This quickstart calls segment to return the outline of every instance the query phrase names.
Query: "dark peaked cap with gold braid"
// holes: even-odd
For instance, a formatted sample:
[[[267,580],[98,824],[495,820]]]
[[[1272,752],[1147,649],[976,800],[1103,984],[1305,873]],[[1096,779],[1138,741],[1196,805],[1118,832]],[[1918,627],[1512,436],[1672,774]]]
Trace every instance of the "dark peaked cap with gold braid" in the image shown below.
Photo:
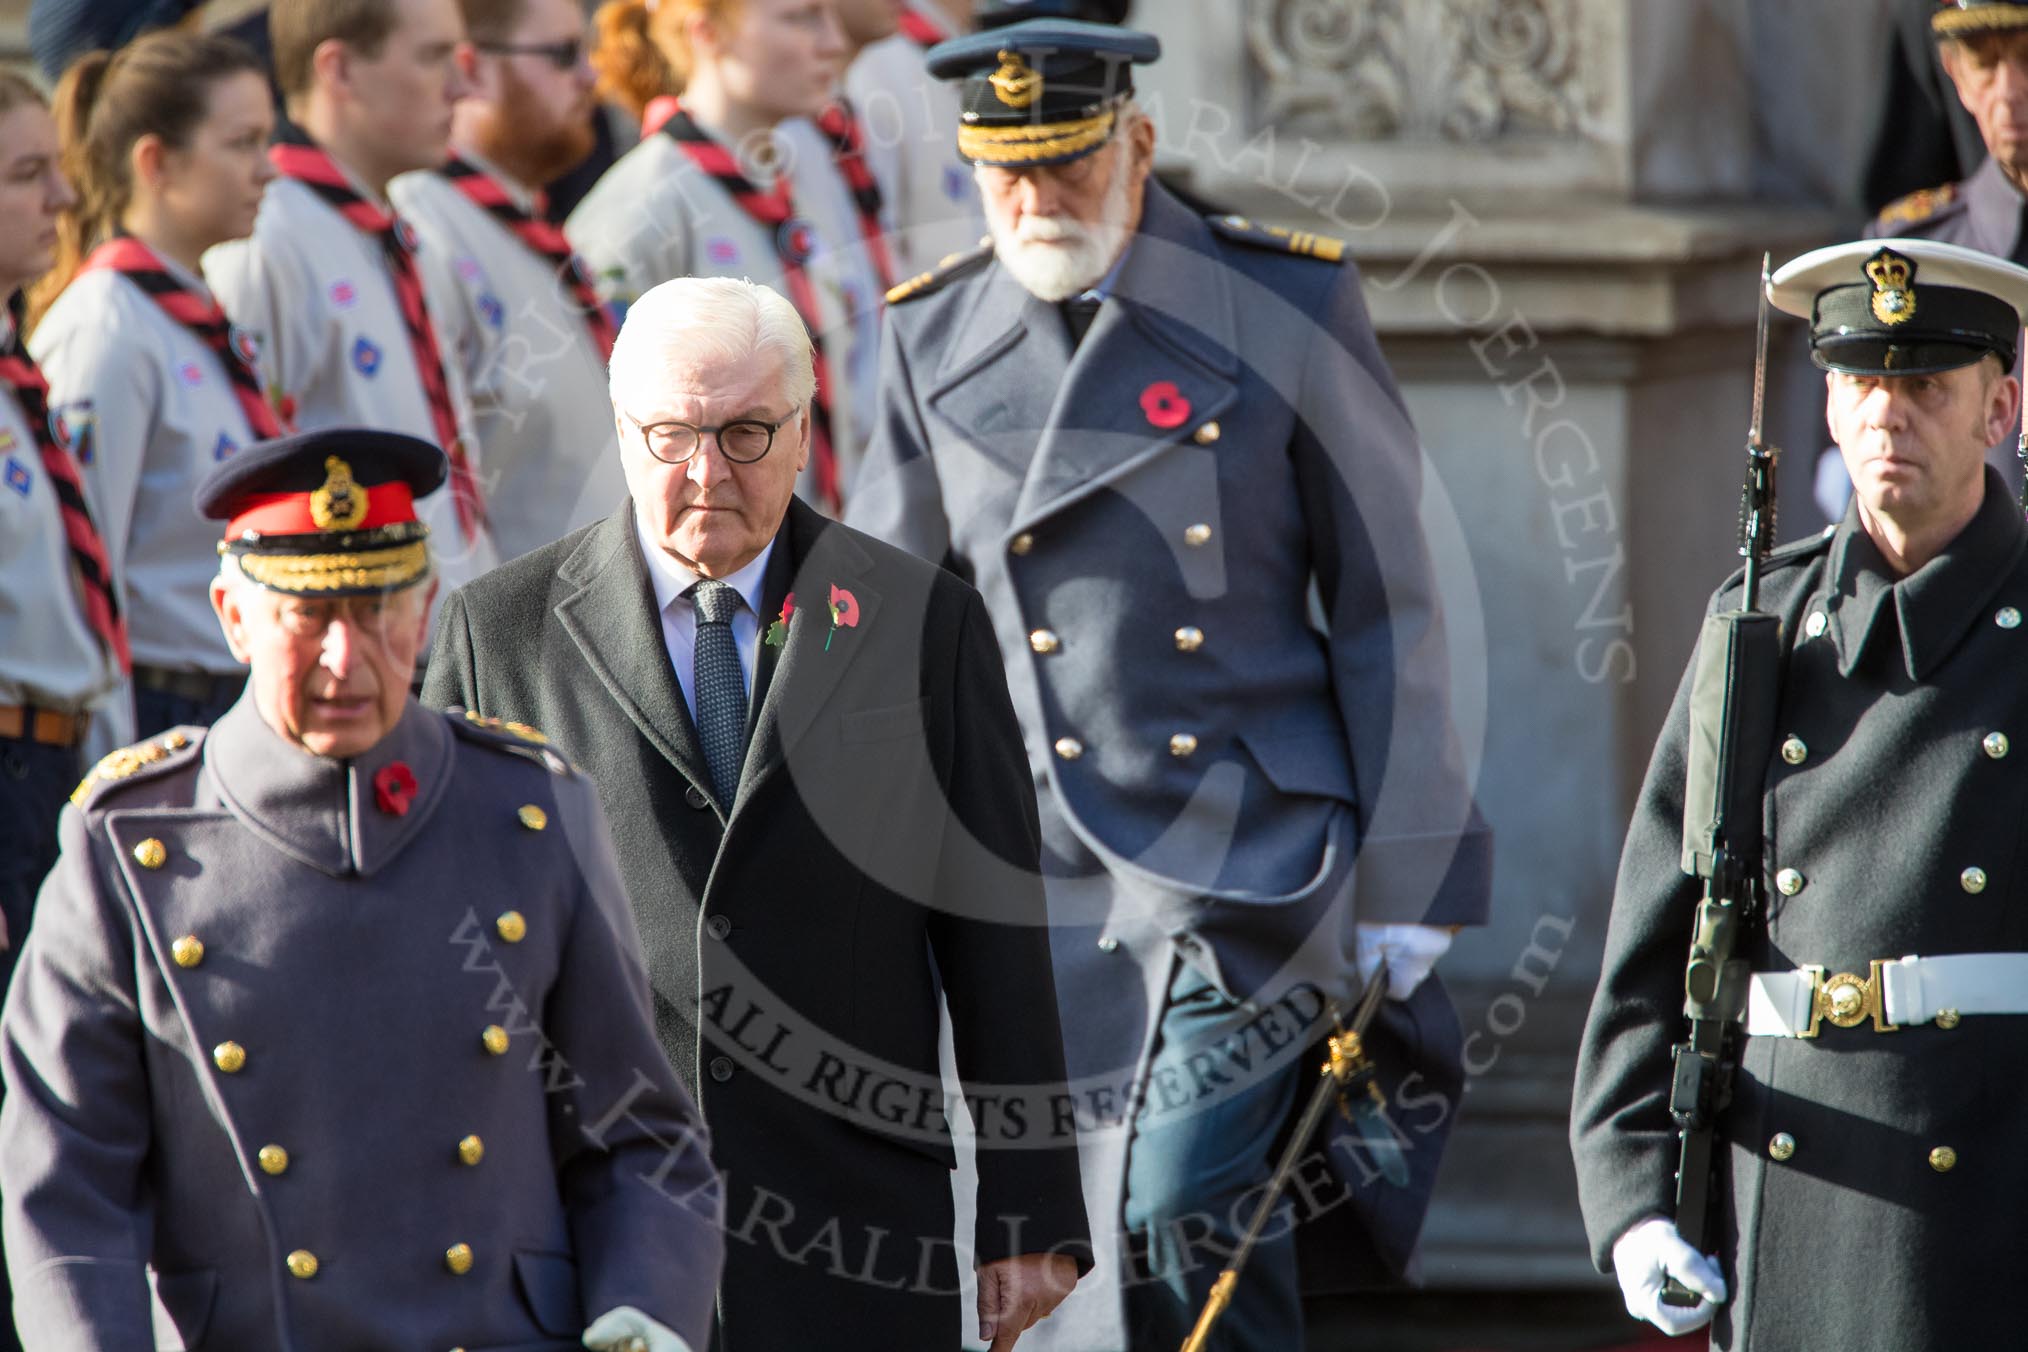
[[[1929,374],[1969,365],[1990,354],[2011,371],[2028,307],[2028,270],[1974,249],[1933,240],[1888,238],[1833,245],[1804,254],[1779,268],[1769,280],[1768,297],[1775,308],[1810,320],[1813,359],[1825,369],[1863,375],[1906,376]]]
[[[1116,130],[1119,102],[1133,93],[1132,66],[1160,58],[1160,41],[1153,35],[1105,24],[1056,19],[1035,19],[950,40],[931,49],[926,58],[930,74],[944,80],[962,79],[958,151],[972,164],[1009,168],[1030,168],[1067,162],[1091,153],[1106,143]]]
[[[1959,38],[1985,34],[2028,29],[2028,4],[2012,3],[2007,0],[1946,0],[1931,18],[1932,31],[1938,38]]]
[[[199,486],[194,499],[200,515],[227,522],[219,553],[233,557],[244,577],[270,590],[322,597],[372,594],[411,586],[429,576],[428,527],[416,517],[415,501],[442,486],[447,474],[447,457],[434,444],[414,437],[376,429],[332,428],[300,433],[252,447],[224,463]]]

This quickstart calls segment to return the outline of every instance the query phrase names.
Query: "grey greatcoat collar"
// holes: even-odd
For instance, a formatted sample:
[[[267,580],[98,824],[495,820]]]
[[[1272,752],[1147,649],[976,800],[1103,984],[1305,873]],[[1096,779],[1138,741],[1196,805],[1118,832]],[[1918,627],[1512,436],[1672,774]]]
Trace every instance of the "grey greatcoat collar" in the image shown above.
[[[251,688],[211,729],[203,744],[203,765],[225,808],[274,847],[327,875],[372,877],[416,838],[438,805],[449,782],[454,741],[442,717],[409,700],[394,730],[365,754],[349,761],[316,756],[282,737],[262,719]],[[405,812],[384,811],[376,802],[375,776],[398,760],[407,766],[417,785]]]

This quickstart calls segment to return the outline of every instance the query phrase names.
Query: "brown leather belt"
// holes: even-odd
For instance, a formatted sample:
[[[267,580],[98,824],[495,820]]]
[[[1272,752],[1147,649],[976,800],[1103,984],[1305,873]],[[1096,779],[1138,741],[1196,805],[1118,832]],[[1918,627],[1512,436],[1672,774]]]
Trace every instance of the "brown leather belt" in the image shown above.
[[[236,699],[245,682],[245,673],[217,674],[198,671],[177,670],[136,664],[131,675],[136,686],[197,703],[209,703],[228,695]]]
[[[90,717],[84,713],[67,713],[39,707],[15,705],[0,707],[0,739],[24,740],[59,747],[75,747],[85,739]]]

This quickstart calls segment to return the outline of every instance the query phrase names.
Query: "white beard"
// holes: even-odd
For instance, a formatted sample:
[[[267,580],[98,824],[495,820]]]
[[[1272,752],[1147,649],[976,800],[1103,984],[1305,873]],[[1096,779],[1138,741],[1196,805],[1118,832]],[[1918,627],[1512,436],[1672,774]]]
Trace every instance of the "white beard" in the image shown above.
[[[1101,206],[1099,223],[1088,226],[1069,216],[1024,216],[1018,227],[1010,229],[998,212],[988,212],[997,257],[1027,292],[1048,303],[1061,302],[1094,287],[1104,278],[1127,245],[1127,222],[1131,209],[1127,174],[1117,166]]]

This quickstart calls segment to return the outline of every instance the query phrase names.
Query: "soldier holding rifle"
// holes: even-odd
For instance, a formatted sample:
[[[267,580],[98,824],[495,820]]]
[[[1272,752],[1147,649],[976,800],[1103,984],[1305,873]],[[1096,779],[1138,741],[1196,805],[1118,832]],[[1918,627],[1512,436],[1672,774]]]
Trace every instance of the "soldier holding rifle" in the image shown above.
[[[1983,454],[2014,423],[2022,398],[2013,371],[2028,301],[2028,270],[1949,244],[1889,238],[1818,249],[1777,270],[1767,291],[1776,307],[1810,319],[1813,358],[1827,371],[1827,420],[1857,490],[1840,525],[1759,558],[1757,610],[1772,617],[1772,659],[1711,701],[1706,682],[1685,678],[1657,747],[1625,847],[1598,990],[1580,1052],[1572,1128],[1582,1204],[1596,1263],[1618,1275],[1630,1312],[1676,1334],[1710,1323],[1715,1348],[1992,1348],[2018,1342],[2016,1314],[1993,1296],[1992,1277],[2028,1260],[2028,1233],[1990,1208],[2028,1193],[2028,1160],[2015,1144],[2028,1120],[2020,1090],[2028,1063],[2017,1016],[2028,1013],[2028,885],[2017,841],[2028,792],[2012,743],[2027,734],[2028,527]],[[1739,632],[1707,625],[1694,673]],[[1741,610],[1743,574],[1713,597],[1712,616]],[[1718,1128],[1706,1160],[1698,1144],[1705,1123]]]

